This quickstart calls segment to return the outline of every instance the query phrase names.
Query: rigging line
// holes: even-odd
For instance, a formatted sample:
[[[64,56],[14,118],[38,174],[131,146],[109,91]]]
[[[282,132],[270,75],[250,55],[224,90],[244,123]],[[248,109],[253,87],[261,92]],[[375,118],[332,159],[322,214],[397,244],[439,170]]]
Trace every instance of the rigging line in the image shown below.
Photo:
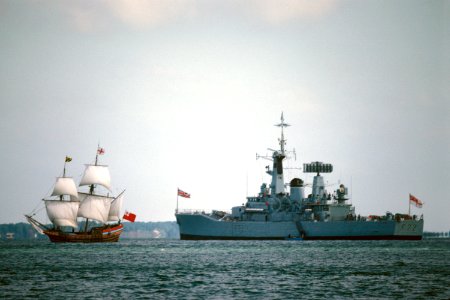
[[[31,212],[33,214],[35,211],[39,206],[42,200],[44,200],[44,198],[39,200],[38,201],[38,202]],[[51,185],[50,187],[45,194],[45,195],[49,195],[51,190],[53,189],[54,185]]]
[[[37,214],[42,210],[46,207],[40,207],[38,210],[37,207],[35,207],[30,214],[31,217],[36,215]]]
[[[33,215],[35,215],[40,212],[40,211],[44,209],[44,207],[42,207],[36,211]]]
[[[125,188],[122,192],[115,197],[112,198],[114,199],[110,202],[112,203],[113,202],[123,194],[124,194],[125,190]]]
[[[49,195],[50,191],[54,188],[55,184],[51,185],[45,194],[45,195]]]
[[[41,203],[41,201],[44,199],[40,200],[37,201],[39,201],[35,207],[33,209],[30,214],[33,215],[35,215],[37,213],[36,210],[39,206]]]
[[[36,214],[35,210],[37,209],[41,202],[40,201],[44,200],[42,199],[41,199],[31,212],[32,214]],[[55,184],[54,184],[50,186],[45,194],[45,195],[49,195],[51,190],[54,188]]]

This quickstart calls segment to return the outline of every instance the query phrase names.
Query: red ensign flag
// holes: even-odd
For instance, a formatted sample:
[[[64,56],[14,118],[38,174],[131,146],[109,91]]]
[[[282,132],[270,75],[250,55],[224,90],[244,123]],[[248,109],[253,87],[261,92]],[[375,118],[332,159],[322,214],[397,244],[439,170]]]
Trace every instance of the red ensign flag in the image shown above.
[[[419,199],[414,196],[410,194],[409,195],[410,199],[410,203],[414,204],[416,207],[421,208],[422,208],[423,202],[419,200]]]
[[[185,198],[190,198],[190,194],[183,191],[179,189],[178,190],[178,195]]]
[[[128,212],[125,212],[124,217],[123,215],[123,219],[127,220],[131,222],[134,222],[136,218],[136,215],[132,213]]]

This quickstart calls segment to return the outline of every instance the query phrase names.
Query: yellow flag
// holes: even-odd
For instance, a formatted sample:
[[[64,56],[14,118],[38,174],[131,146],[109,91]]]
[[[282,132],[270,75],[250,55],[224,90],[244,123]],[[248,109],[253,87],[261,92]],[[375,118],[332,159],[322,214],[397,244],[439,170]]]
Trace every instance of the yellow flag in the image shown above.
[[[72,161],[72,158],[68,156],[67,157],[66,155],[65,162],[69,162]]]

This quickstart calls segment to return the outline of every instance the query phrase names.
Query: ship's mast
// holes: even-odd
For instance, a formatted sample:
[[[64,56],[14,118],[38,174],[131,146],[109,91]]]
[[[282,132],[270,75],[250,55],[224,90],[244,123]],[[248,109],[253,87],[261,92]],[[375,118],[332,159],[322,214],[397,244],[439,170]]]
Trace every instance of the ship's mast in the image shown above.
[[[63,170],[63,176],[61,177],[65,178],[66,170],[67,156],[66,157]],[[63,201],[63,195],[60,195],[60,201]]]
[[[281,118],[281,123],[274,125],[281,128],[281,137],[279,140],[279,141],[281,152],[282,155],[285,156],[285,149],[286,141],[284,137],[284,127],[286,127],[290,126],[290,125],[284,122],[284,118],[283,113],[282,111]]]
[[[99,165],[98,164],[98,158],[100,146],[98,144],[98,147],[96,153],[95,162],[95,166]],[[95,188],[94,184],[91,184],[89,189],[89,193],[92,195],[94,192],[94,188]],[[86,217],[86,222],[84,231],[86,232],[87,231],[89,219],[87,218]]]
[[[98,146],[95,159],[95,166],[99,165],[98,164],[98,156],[100,147],[98,144]],[[91,184],[90,187],[89,191],[91,195],[93,194],[95,186],[93,185],[95,184]]]
[[[286,157],[285,153],[285,149],[286,141],[284,137],[284,127],[291,126],[284,122],[284,117],[282,112],[281,117],[281,123],[274,125],[281,128],[281,138],[279,138],[280,152],[276,151],[272,154],[273,161],[272,180],[271,187],[271,191],[272,196],[280,194],[284,194],[285,190],[284,189],[284,184],[283,167],[282,160]]]

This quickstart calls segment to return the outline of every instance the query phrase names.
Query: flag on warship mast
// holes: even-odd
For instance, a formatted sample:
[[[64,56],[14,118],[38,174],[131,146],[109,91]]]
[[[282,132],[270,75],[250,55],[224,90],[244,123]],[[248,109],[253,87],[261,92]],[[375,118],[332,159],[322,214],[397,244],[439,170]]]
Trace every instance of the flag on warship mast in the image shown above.
[[[177,189],[177,196],[176,209],[176,213],[178,213],[178,200],[179,196],[186,198],[190,198],[191,195],[188,193],[183,191],[178,188]]]
[[[409,193],[410,205],[411,203],[413,204],[417,207],[420,208],[422,208],[423,202],[414,196],[410,194]]]
[[[190,198],[190,194],[179,189],[178,190],[178,195],[185,198]]]

